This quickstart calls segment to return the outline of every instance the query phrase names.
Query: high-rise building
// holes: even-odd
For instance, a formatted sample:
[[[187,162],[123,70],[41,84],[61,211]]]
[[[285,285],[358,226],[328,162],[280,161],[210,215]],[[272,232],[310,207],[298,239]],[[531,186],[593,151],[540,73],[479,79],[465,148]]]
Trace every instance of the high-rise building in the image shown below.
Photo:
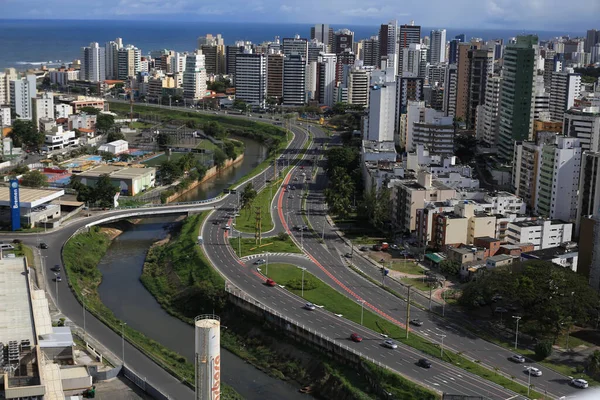
[[[451,40],[449,44],[449,48],[448,63],[451,64],[456,64],[458,59],[458,47],[459,43],[461,43],[465,42],[465,37],[464,33],[459,35],[455,36],[455,38]]]
[[[591,53],[591,49],[595,44],[600,43],[600,31],[599,31],[595,29],[590,29],[592,30],[587,30],[585,44],[584,51],[587,53]]]
[[[468,51],[469,69],[469,80],[468,97],[465,121],[468,129],[475,129],[477,114],[477,106],[485,104],[485,99],[486,81],[489,74],[493,73],[493,50],[490,48],[480,48],[482,49],[473,48]]]
[[[307,63],[316,62],[317,62],[320,54],[323,53],[327,53],[327,45],[324,43],[317,41],[317,39],[312,39],[308,44],[308,58]]]
[[[498,148],[500,156],[508,160],[512,158],[514,141],[528,140],[532,130],[533,118],[532,101],[534,77],[536,70],[536,48],[538,44],[538,38],[534,35],[518,36],[515,44],[508,45],[505,50],[502,85],[500,101],[500,115]]]
[[[46,119],[55,120],[55,116],[54,97],[52,93],[46,92],[32,99],[33,103],[33,121],[35,126],[39,129],[39,122],[41,118]]]
[[[440,29],[438,30],[432,30],[430,34],[430,43],[428,55],[429,62],[432,64],[437,64],[446,61],[446,29]]]
[[[92,42],[89,47],[82,47],[81,52],[81,60],[80,79],[92,82],[103,82],[106,78],[105,70],[106,66],[105,53],[105,49],[99,46],[98,42]]]
[[[590,215],[595,215],[600,217],[600,152],[586,151],[582,153],[581,162],[581,170],[579,182],[579,192],[577,210],[576,225],[578,229],[580,225],[582,217]]]
[[[457,68],[456,64],[452,64],[448,67],[446,75],[444,91],[443,110],[446,116],[450,115],[454,116],[456,115],[457,93]]]
[[[332,107],[335,102],[336,73],[337,55],[332,53],[322,53],[319,57],[317,68],[317,98],[320,104]]]
[[[596,290],[600,290],[600,172],[600,152],[589,152],[585,151],[582,156],[580,180],[579,181],[579,200],[577,210],[577,215],[575,232],[579,233],[579,259],[577,273],[581,273],[589,279],[590,286]]]
[[[235,67],[236,55],[243,52],[243,46],[235,45],[230,45],[226,46],[226,74],[235,74]]]
[[[236,56],[235,84],[236,92],[236,98],[244,101],[250,105],[264,108],[267,92],[267,72],[266,57],[264,54],[242,53]]]
[[[349,66],[344,67],[348,71],[347,88],[348,88],[347,95],[347,101],[349,104],[369,106],[369,86],[370,74],[367,70]]]
[[[32,98],[36,97],[37,93],[36,86],[36,75],[27,75],[26,77],[10,81],[10,101],[11,111],[16,115],[16,119],[29,120],[33,120],[33,111]]]
[[[306,60],[303,54],[293,52],[285,55],[284,63],[283,94],[283,104],[286,105],[301,106],[305,104],[306,93]],[[284,39],[284,48],[285,50],[286,39]],[[302,44],[297,42],[296,42],[296,44]]]
[[[325,46],[329,45],[330,41],[330,29],[328,24],[317,24],[313,27],[311,27],[311,31],[310,40],[315,39],[319,42],[325,44]],[[323,52],[328,52],[325,48]]]
[[[512,188],[516,195],[522,198],[529,210],[533,211],[536,207],[536,193],[537,187],[536,183],[538,178],[540,163],[539,163],[541,148],[536,142],[526,141],[521,142],[515,142],[513,160],[513,165],[511,179]]]
[[[397,40],[398,40],[399,56],[398,65],[400,66],[404,65],[403,58],[404,56],[402,50],[408,48],[412,44],[420,44],[421,40],[421,27],[414,24],[414,20],[409,24],[399,26],[399,34]],[[398,71],[401,72],[400,68]],[[401,73],[398,74],[401,75]]]
[[[592,47],[590,53],[590,63],[594,63],[592,64],[599,63],[600,61],[600,43],[597,43],[593,46]]]
[[[502,78],[498,75],[487,75],[483,107],[478,109],[483,111],[481,114],[478,110],[477,117],[476,136],[478,140],[484,143],[490,148],[494,148],[497,146],[497,142],[499,127],[499,109],[500,91]]]
[[[453,156],[454,147],[454,128],[452,116],[444,116],[444,113],[425,107],[424,102],[409,101],[407,108],[406,119],[407,126],[405,142],[407,151],[411,152],[416,150],[417,146],[421,145],[428,150],[431,155]]]
[[[134,77],[140,70],[141,54],[141,50],[136,47],[132,45],[128,45],[123,47],[118,50],[118,63],[117,74],[119,80],[126,80],[130,77]]]
[[[455,116],[464,120],[466,120],[467,114],[467,110],[469,106],[469,91],[471,63],[470,64],[469,53],[474,43],[460,43],[458,47],[457,71],[456,82],[456,93]]]
[[[278,103],[280,103],[283,96],[283,78],[284,58],[284,54],[280,53],[271,53],[267,55],[267,98],[273,98]]]
[[[560,219],[566,221],[575,221],[577,214],[579,179],[581,167],[581,159],[582,151],[579,139],[573,138],[557,137],[555,144],[544,144],[541,150],[539,160],[539,171],[536,182],[536,193],[535,210],[538,215],[553,219]]]
[[[339,54],[347,50],[352,51],[353,47],[354,39],[354,32],[347,29],[342,29],[335,32],[334,43],[334,49],[332,52],[336,54]]]
[[[343,68],[344,65],[354,65],[356,60],[356,55],[349,49],[348,49],[336,55],[337,60],[336,63],[336,82],[340,82],[342,78]]]
[[[584,108],[572,108],[564,113],[563,130],[563,135],[568,137],[579,138],[581,142],[581,147],[583,151],[600,152],[600,107],[586,107]]]
[[[397,109],[396,100],[396,90],[395,73],[391,68],[385,71],[377,71],[372,74],[369,95],[369,106],[368,115],[365,119],[365,126],[364,130],[365,136],[365,140],[380,142],[393,142],[394,138],[396,111]]]
[[[553,121],[562,121],[564,116],[564,112],[574,106],[575,100],[580,96],[581,86],[581,74],[575,73],[571,68],[563,72],[553,72],[551,75],[550,98],[550,114]]]
[[[551,89],[552,73],[562,71],[562,64],[559,60],[559,56],[554,53],[556,52],[547,49],[544,61],[544,85],[549,92]]]
[[[187,55],[186,60],[186,68],[183,74],[183,86],[185,99],[191,100],[193,102],[200,100],[206,95],[207,87],[207,76],[205,66],[205,58],[201,51],[202,50],[196,50],[192,53]]]
[[[15,80],[19,77],[17,74],[16,69],[12,68],[7,68],[4,72],[0,73],[0,105],[10,105],[10,81]]]
[[[369,39],[364,39],[362,42],[362,57],[363,65],[367,66],[371,66],[378,67],[380,64],[380,55],[379,51],[380,49],[379,40],[379,36],[373,36]]]
[[[382,60],[386,59],[387,67],[397,70],[398,64],[399,51],[398,50],[397,21],[393,20],[385,24],[381,24],[379,32],[379,54],[380,60],[376,66],[383,68]]]
[[[448,64],[444,63],[433,65],[427,65],[426,73],[427,83],[432,86],[437,86],[444,87],[446,75],[448,67]]]
[[[425,46],[420,44],[410,44],[409,46],[402,49],[401,52],[402,66],[401,64],[399,76],[414,77],[420,77],[424,78],[426,76],[427,60],[427,51]]]
[[[407,111],[408,101],[415,101],[420,102],[424,101],[424,79],[419,77],[399,77],[397,87],[398,91],[397,96],[398,108],[399,114],[405,114]]]
[[[118,38],[114,41],[110,41],[105,44],[105,74],[107,79],[118,79],[118,51],[122,46],[122,38]]]
[[[299,55],[306,61],[308,57],[308,43],[307,39],[300,38],[297,34],[294,38],[283,38],[283,54],[286,56],[293,54]]]
[[[224,74],[226,70],[225,57],[225,47],[224,40],[220,33],[215,36],[208,34],[205,36],[198,37],[198,49],[201,50],[205,57],[205,66],[207,74]]]

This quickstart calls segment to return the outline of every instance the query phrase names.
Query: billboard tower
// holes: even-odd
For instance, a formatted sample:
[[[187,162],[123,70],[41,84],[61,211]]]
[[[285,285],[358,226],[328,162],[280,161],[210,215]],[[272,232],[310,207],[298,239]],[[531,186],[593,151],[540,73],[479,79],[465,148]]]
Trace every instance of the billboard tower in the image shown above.
[[[19,230],[21,228],[20,223],[20,211],[19,188],[19,181],[16,179],[10,179],[10,198],[11,220],[11,227],[13,231]]]
[[[221,363],[220,365],[220,318],[215,315],[210,314],[197,316],[195,322],[195,400],[220,400]]]

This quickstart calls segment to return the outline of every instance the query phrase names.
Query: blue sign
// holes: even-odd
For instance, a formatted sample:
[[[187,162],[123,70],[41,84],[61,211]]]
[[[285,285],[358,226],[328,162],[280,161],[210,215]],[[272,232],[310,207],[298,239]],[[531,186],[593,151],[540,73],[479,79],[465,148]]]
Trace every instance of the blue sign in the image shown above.
[[[10,182],[10,197],[11,219],[11,224],[13,232],[21,228],[20,221],[21,216],[20,211],[19,188],[19,181],[13,178]]]

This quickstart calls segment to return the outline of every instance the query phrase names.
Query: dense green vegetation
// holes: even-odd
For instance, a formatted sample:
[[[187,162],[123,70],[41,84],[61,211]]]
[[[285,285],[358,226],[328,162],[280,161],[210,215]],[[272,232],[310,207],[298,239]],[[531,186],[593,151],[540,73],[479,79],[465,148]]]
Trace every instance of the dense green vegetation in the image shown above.
[[[32,170],[25,173],[21,179],[21,185],[24,186],[37,188],[38,187],[43,187],[48,186],[48,177],[40,171],[36,170]]]
[[[108,174],[100,176],[93,186],[89,185],[83,184],[76,178],[71,181],[71,187],[77,191],[77,200],[91,205],[95,205],[101,207],[113,207],[115,194],[120,191],[119,187],[113,184]]]
[[[241,238],[241,254],[239,254],[239,238],[235,237],[230,237],[230,245],[239,257],[243,257],[255,254],[259,254],[267,252],[301,253],[301,251],[287,234],[282,233],[275,237],[262,238],[262,244],[256,244],[255,238]]]
[[[547,262],[529,261],[486,271],[485,275],[465,288],[459,300],[460,304],[469,308],[492,307],[510,305],[518,308],[518,314],[522,317],[519,327],[520,331],[541,339],[549,339],[554,343],[561,333],[576,324],[580,326],[595,325],[598,319],[599,296],[589,285],[584,277],[568,269]],[[498,299],[501,295],[501,300],[494,303],[494,298]]]
[[[97,266],[109,247],[111,242],[109,235],[98,227],[92,227],[90,232],[76,235],[67,242],[63,249],[64,266],[70,284],[79,300],[84,299],[86,308],[100,320],[117,333],[121,332],[121,322],[114,315],[101,301],[97,290],[102,278]],[[125,338],[141,351],[183,382],[193,386],[194,378],[194,366],[183,357],[125,324]],[[222,384],[223,399],[237,400],[242,398],[233,389]]]
[[[44,134],[39,132],[32,121],[27,120],[15,119],[13,122],[12,129],[10,135],[13,141],[13,145],[16,147],[23,147],[35,150],[39,150],[45,139]]]
[[[582,81],[585,83],[593,83],[597,82],[600,77],[600,67],[587,66],[589,67],[579,68],[575,68],[575,72],[581,74],[582,76]]]

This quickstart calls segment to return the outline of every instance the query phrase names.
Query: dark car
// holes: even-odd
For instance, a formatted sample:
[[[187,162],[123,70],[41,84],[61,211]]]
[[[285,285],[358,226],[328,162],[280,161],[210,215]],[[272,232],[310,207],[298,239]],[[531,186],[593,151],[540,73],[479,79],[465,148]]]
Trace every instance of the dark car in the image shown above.
[[[51,268],[52,271],[56,272],[60,272],[61,268],[60,265],[56,264],[58,265],[55,265],[52,267]]]
[[[419,359],[417,364],[422,367],[425,368],[431,368],[432,364],[428,359],[422,358],[423,359]]]
[[[62,282],[62,279],[60,275],[55,275],[57,276],[53,279],[57,282]]]
[[[361,336],[356,333],[352,333],[350,336],[350,339],[355,342],[360,342],[364,339]]]
[[[48,249],[48,245],[46,243],[42,242],[42,244],[41,242],[39,246],[40,248],[41,249]]]
[[[22,243],[22,240],[18,239],[15,239],[11,242],[14,244],[18,244]]]

